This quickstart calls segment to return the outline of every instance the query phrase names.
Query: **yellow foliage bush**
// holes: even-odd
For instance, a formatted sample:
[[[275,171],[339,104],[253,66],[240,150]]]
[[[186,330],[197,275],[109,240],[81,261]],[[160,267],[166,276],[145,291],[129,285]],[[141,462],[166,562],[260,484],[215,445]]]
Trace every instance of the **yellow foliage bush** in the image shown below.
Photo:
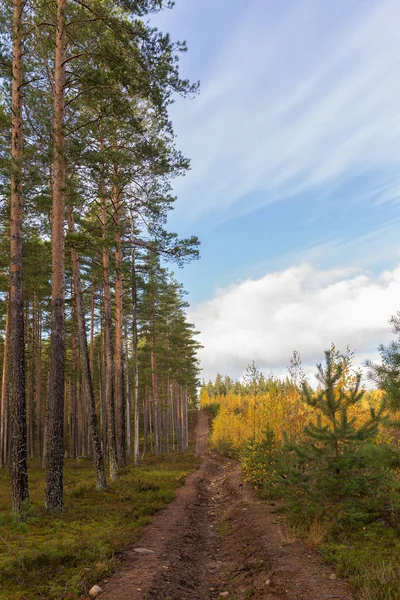
[[[242,395],[229,392],[225,395],[218,395],[210,396],[206,389],[202,391],[200,401],[202,408],[218,405],[219,410],[213,421],[211,441],[216,449],[227,448],[238,451],[244,443],[251,441],[258,444],[264,440],[266,430],[273,431],[275,440],[279,443],[283,442],[284,432],[291,441],[296,442],[300,440],[304,429],[311,417],[311,409],[302,402],[300,390],[289,383],[277,383],[270,391],[257,395]],[[377,408],[382,400],[382,392],[375,390],[366,392],[361,403],[349,409],[349,418],[355,417],[359,424],[366,422],[370,415],[370,406]],[[390,441],[392,434],[390,429],[380,426],[379,441]]]

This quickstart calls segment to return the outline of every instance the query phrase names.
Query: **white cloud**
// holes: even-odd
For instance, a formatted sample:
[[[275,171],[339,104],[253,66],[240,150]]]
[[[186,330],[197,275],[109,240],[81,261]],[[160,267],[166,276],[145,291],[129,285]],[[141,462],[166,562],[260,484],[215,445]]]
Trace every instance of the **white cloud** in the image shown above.
[[[247,13],[242,14],[243,4],[236,4],[239,24],[221,48],[211,71],[202,76],[201,96],[192,102],[179,100],[172,114],[181,147],[192,159],[193,171],[176,186],[182,201],[180,210],[191,216],[227,209],[246,195],[256,191],[266,193],[257,195],[257,204],[275,201],[303,192],[372,172],[377,175],[377,187],[384,187],[381,196],[377,188],[376,202],[399,200],[399,180],[394,170],[400,166],[400,79],[397,75],[400,56],[399,18],[400,8],[397,0],[368,1],[361,3],[315,1],[291,2],[277,17],[274,3],[256,0],[246,5]],[[257,206],[249,204],[244,209],[251,210]],[[195,197],[196,202],[188,202],[188,197]]]
[[[391,338],[389,319],[400,307],[400,265],[392,271],[385,271],[375,278],[363,273],[355,273],[347,269],[339,269],[326,271],[316,270],[306,263],[286,270],[269,274],[259,279],[246,281],[219,291],[214,298],[199,305],[190,312],[189,317],[201,332],[200,339],[205,348],[200,352],[204,379],[213,378],[217,371],[239,378],[247,365],[254,359],[262,371],[283,374],[294,349],[299,351],[308,371],[316,371],[312,365],[323,360],[323,352],[332,342],[343,351],[348,345],[356,351],[359,365],[368,357],[375,360],[377,346]]]

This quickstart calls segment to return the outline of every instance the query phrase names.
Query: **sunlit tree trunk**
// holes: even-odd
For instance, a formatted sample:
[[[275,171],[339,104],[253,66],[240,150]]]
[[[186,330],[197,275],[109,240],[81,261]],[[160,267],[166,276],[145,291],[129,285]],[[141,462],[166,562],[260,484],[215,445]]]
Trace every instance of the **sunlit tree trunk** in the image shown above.
[[[125,342],[124,359],[125,380],[126,412],[126,434],[127,452],[128,456],[132,456],[132,443],[131,420],[131,390],[129,372],[129,346],[128,341],[127,326],[125,326],[125,333],[124,338]]]
[[[118,184],[118,165],[114,162],[114,178],[112,200],[113,198],[113,215],[115,231],[115,250],[114,254],[115,262],[115,367],[115,385],[116,429],[117,447],[119,466],[123,468],[126,466],[126,449],[125,408],[123,378],[123,305],[122,272],[121,235],[120,226],[120,212],[121,208],[119,195],[120,195]]]

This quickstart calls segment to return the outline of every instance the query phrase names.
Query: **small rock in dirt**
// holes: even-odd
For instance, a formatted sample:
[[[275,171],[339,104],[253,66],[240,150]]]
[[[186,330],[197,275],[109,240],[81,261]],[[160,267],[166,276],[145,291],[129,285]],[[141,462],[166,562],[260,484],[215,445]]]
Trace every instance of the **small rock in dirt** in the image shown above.
[[[338,577],[334,574],[331,574],[329,577],[330,580],[334,580]]]
[[[265,585],[265,586],[269,586],[271,582],[271,581],[270,579],[266,580]]]
[[[223,591],[225,592],[222,592],[218,595],[221,597],[225,598],[229,596],[229,592],[227,591]]]
[[[139,554],[146,555],[154,554],[154,551],[150,550],[151,549],[141,548],[135,548],[134,551]]]
[[[90,589],[89,594],[90,598],[94,598],[98,596],[103,592],[102,588],[97,585],[95,585]]]

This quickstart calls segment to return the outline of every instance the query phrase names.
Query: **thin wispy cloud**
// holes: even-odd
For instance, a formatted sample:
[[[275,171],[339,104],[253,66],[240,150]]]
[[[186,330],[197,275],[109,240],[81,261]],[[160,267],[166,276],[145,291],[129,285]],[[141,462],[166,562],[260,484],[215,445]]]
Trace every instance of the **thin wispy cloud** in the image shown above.
[[[276,3],[257,0],[247,4],[245,13],[225,40],[214,63],[202,77],[201,96],[192,102],[178,102],[175,107],[176,125],[181,147],[192,159],[192,172],[176,186],[183,201],[180,209],[193,218],[210,212],[219,212],[239,206],[241,211],[250,211],[264,204],[284,199],[311,190],[326,190],[326,186],[372,173],[375,179],[373,202],[398,202],[399,184],[397,169],[400,165],[400,80],[398,73],[400,42],[398,27],[400,7],[396,0],[366,1],[361,3],[314,1],[279,3],[279,12]],[[242,201],[255,192],[262,192],[244,206]]]

